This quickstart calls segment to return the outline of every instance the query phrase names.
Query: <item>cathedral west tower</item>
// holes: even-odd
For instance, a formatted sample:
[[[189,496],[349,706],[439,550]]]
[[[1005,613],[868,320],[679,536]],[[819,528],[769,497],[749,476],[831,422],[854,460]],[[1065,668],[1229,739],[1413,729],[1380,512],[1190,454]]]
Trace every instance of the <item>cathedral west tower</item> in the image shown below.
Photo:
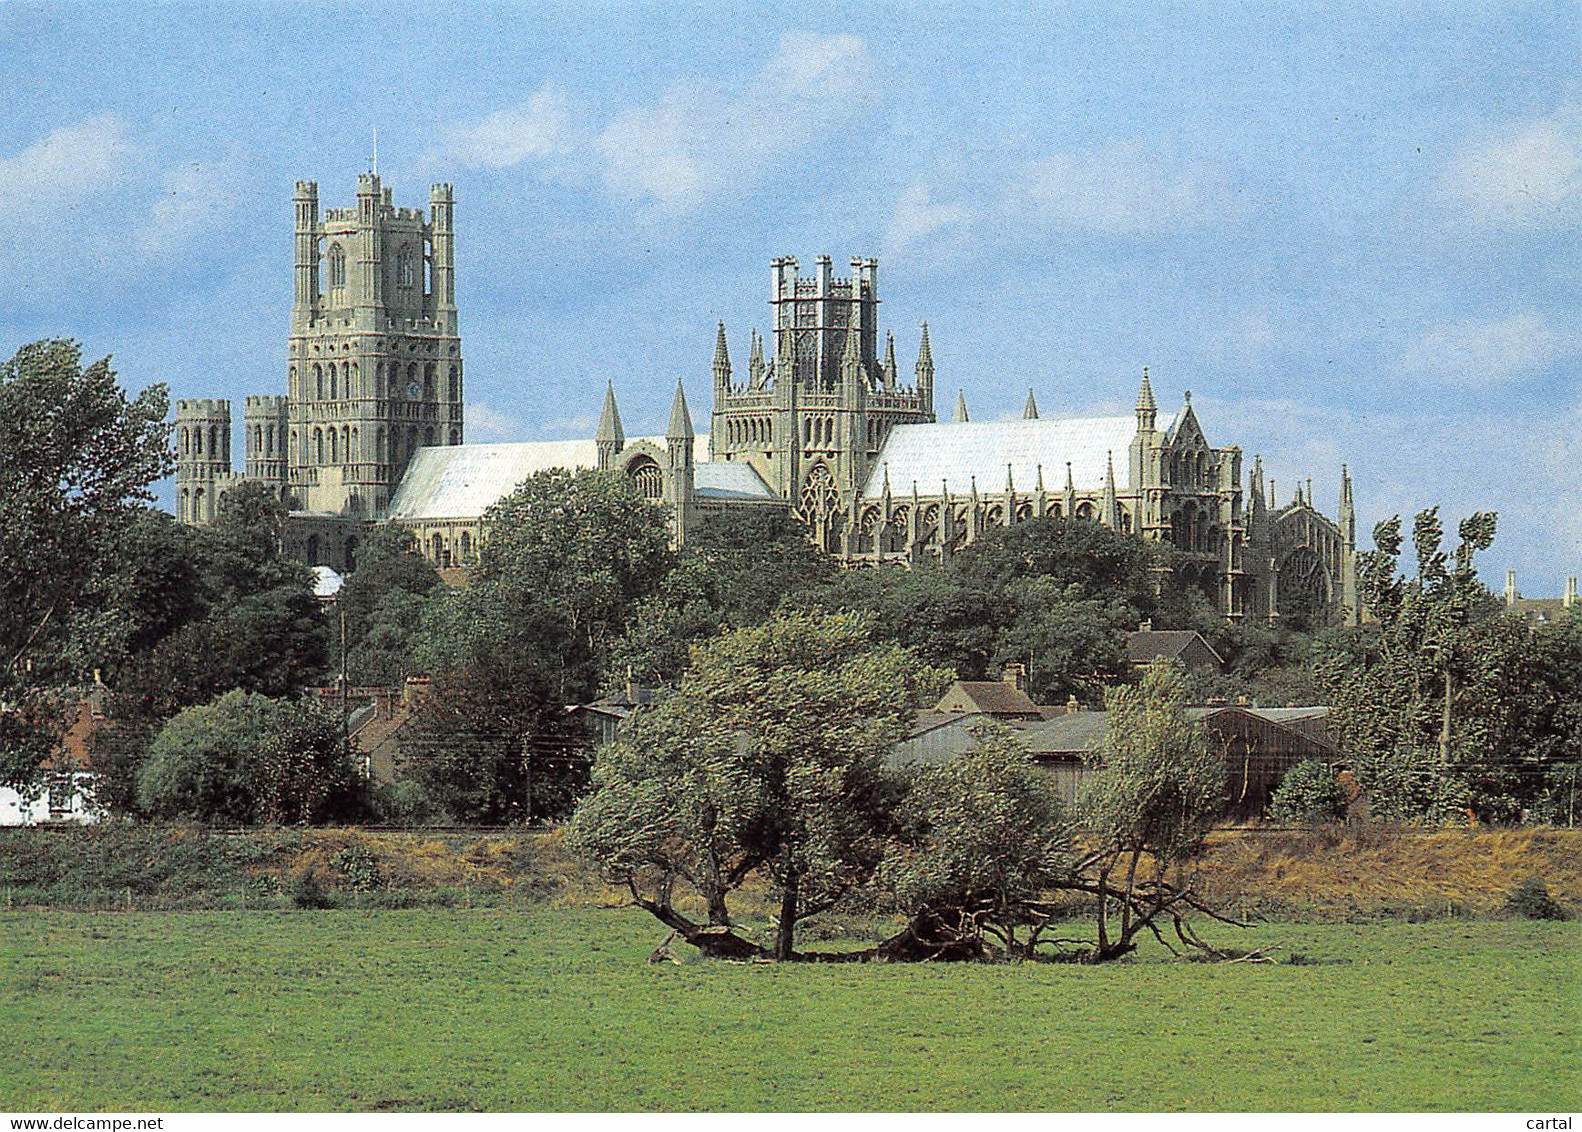
[[[288,490],[302,510],[381,518],[408,462],[421,447],[463,443],[463,377],[455,288],[454,192],[448,183],[432,186],[428,210],[396,207],[376,172],[358,176],[355,207],[320,211],[317,182],[298,181],[295,196],[295,285],[289,353]]]

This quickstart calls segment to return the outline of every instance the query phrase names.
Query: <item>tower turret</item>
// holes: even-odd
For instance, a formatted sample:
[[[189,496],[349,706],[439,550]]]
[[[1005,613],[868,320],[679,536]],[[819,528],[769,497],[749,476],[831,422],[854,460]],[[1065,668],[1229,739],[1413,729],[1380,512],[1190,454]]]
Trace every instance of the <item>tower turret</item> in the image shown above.
[[[235,481],[231,473],[231,413],[229,400],[221,399],[193,399],[177,401],[177,508],[179,521],[200,525],[212,523],[215,517],[218,496]]]
[[[1356,521],[1352,482],[1347,466],[1343,464],[1338,517],[1341,536],[1341,563],[1342,615],[1345,623],[1353,626],[1361,624],[1361,612],[1357,568],[1356,535]]]
[[[954,423],[966,423],[970,419],[964,394],[964,390],[958,389],[958,396],[956,401],[953,419]]]
[[[751,332],[751,341],[749,363],[749,390],[758,391],[763,387],[766,370],[761,338],[755,327]]]
[[[898,370],[895,353],[893,333],[887,331],[885,356],[882,371],[882,380],[884,387],[887,391],[894,392],[898,386]]]
[[[1033,389],[1029,387],[1027,398],[1024,405],[1023,420],[1034,420],[1039,419],[1039,413],[1035,398]]]
[[[712,367],[715,395],[717,402],[730,394],[731,390],[730,380],[732,371],[729,359],[725,325],[722,319],[718,324],[716,342]]]
[[[595,439],[597,455],[597,465],[600,470],[612,470],[616,465],[616,460],[624,445],[624,434],[618,410],[612,380],[608,382]]]
[[[666,435],[666,448],[670,474],[666,477],[667,501],[671,508],[672,536],[677,547],[683,543],[692,525],[694,492],[694,431],[682,384],[678,379]]]
[[[915,369],[918,396],[926,413],[932,414],[934,380],[935,376],[935,365],[932,356],[927,321],[922,324],[918,357]]]
[[[289,401],[285,396],[247,396],[244,402],[244,441],[246,478],[267,483],[283,501],[289,497],[287,447],[289,432]]]

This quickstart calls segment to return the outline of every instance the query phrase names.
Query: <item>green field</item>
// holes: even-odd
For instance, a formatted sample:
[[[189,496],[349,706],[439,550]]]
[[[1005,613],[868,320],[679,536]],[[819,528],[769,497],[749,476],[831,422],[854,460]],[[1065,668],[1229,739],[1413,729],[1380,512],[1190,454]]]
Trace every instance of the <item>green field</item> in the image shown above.
[[[0,914],[1,1108],[9,1111],[531,1109],[1555,1110],[1574,1107],[1582,1093],[1582,924],[1513,922],[1269,926],[1215,932],[1243,948],[1276,942],[1314,962],[1218,965],[1172,962],[1161,952],[1109,967],[648,964],[645,958],[662,934],[640,912],[546,908],[530,910],[130,913],[12,912]]]

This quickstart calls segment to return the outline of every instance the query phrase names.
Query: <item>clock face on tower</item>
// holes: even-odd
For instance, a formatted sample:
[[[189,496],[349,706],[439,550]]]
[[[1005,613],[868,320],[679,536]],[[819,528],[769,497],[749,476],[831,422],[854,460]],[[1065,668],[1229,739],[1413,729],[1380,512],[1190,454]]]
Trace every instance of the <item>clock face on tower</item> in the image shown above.
[[[417,382],[413,380],[407,387],[408,398],[415,401],[419,395],[419,386]]]

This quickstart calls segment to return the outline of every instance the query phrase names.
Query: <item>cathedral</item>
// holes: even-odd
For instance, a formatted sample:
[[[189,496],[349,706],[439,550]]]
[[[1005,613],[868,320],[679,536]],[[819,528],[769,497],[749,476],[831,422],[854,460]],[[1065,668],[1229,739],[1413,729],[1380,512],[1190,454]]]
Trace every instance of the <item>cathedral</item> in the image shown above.
[[[613,382],[607,386],[595,436],[551,443],[463,444],[463,380],[455,286],[453,193],[449,184],[432,186],[428,211],[393,206],[391,190],[372,172],[358,178],[355,208],[320,210],[315,182],[299,182],[296,194],[295,284],[286,395],[247,397],[244,418],[245,473],[231,471],[229,402],[204,399],[177,402],[177,516],[186,523],[212,522],[218,496],[242,479],[268,483],[292,509],[288,537],[305,562],[352,568],[358,539],[372,522],[409,528],[425,555],[439,568],[467,565],[484,537],[483,512],[528,476],[549,468],[597,468],[629,475],[644,498],[666,506],[677,543],[710,511],[767,507],[791,511],[818,546],[847,564],[914,563],[946,557],[995,528],[1046,515],[1087,519],[1177,549],[1180,580],[1201,588],[1228,619],[1270,621],[1297,610],[1351,623],[1357,619],[1355,518],[1350,477],[1342,468],[1338,521],[1314,508],[1310,481],[1281,506],[1257,459],[1244,477],[1242,449],[1210,445],[1186,392],[1175,414],[1161,414],[1145,367],[1131,416],[1043,418],[1031,389],[1020,420],[973,421],[959,392],[949,422],[935,419],[935,366],[926,322],[922,327],[910,384],[903,383],[892,334],[879,339],[877,260],[855,258],[842,278],[824,255],[807,278],[791,256],[770,262],[769,334],[750,333],[745,381],[737,380],[723,324],[716,329],[708,430],[697,432],[682,384],[677,383],[665,436],[626,437]]]

